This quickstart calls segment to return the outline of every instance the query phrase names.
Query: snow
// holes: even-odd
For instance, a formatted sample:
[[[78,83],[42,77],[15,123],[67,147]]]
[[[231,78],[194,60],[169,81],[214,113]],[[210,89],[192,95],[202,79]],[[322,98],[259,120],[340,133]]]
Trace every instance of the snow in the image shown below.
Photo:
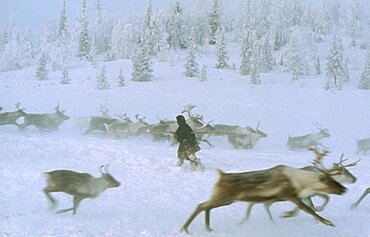
[[[69,69],[71,85],[59,84],[60,72],[53,73],[48,81],[37,81],[32,76],[36,66],[17,71],[3,72],[0,90],[2,111],[11,111],[17,101],[30,113],[53,112],[57,102],[71,118],[60,127],[59,131],[48,133],[30,127],[23,131],[13,126],[1,126],[0,131],[1,213],[0,236],[188,236],[178,231],[199,202],[207,200],[217,179],[214,169],[219,168],[226,171],[255,170],[282,164],[300,167],[308,164],[313,157],[307,150],[291,151],[285,146],[288,135],[295,136],[318,131],[313,124],[317,122],[329,129],[331,136],[322,142],[332,151],[326,161],[328,166],[344,153],[352,161],[361,159],[358,165],[349,169],[358,177],[358,182],[348,186],[348,192],[342,196],[332,196],[327,208],[319,214],[335,223],[336,227],[329,227],[315,222],[312,217],[304,213],[294,218],[282,219],[277,216],[294,207],[289,203],[278,203],[271,207],[275,223],[270,222],[261,205],[255,206],[248,224],[238,225],[247,207],[242,202],[213,210],[211,220],[215,232],[207,233],[204,228],[203,215],[199,215],[188,229],[196,236],[369,236],[370,232],[367,226],[370,209],[366,198],[355,211],[350,209],[350,204],[354,202],[368,185],[370,164],[368,156],[356,154],[356,138],[368,137],[369,92],[351,89],[349,85],[342,91],[326,91],[322,89],[326,79],[321,77],[303,79],[305,86],[290,81],[285,73],[265,74],[261,77],[262,85],[254,86],[236,71],[213,69],[214,60],[204,57],[198,59],[208,66],[208,80],[201,82],[197,79],[183,77],[184,55],[179,54],[174,67],[167,63],[154,61],[154,81],[142,83],[130,81],[130,61],[126,60],[105,63],[100,62],[96,68],[88,63],[77,64]],[[157,117],[173,120],[188,103],[196,105],[194,112],[203,114],[206,121],[216,120],[212,123],[235,124],[255,127],[260,120],[260,129],[268,134],[252,150],[234,149],[228,144],[226,138],[211,138],[214,148],[204,144],[198,155],[206,167],[205,173],[191,172],[187,163],[181,168],[176,167],[176,147],[164,142],[155,142],[145,136],[115,139],[103,134],[81,135],[88,125],[76,123],[83,117],[98,115],[100,105],[108,106],[110,114],[127,113],[130,118],[138,113],[151,123],[158,122]],[[66,214],[57,215],[49,209],[49,205],[42,189],[46,185],[41,173],[56,169],[69,169],[99,176],[98,168],[104,164],[110,164],[109,171],[122,185],[115,189],[109,189],[96,199],[83,200],[76,215]],[[107,90],[95,90],[96,72],[104,64],[111,88]],[[59,208],[69,207],[72,203],[70,196],[59,193],[54,195],[59,201]],[[124,71],[126,87],[117,87],[115,83],[120,69]]]

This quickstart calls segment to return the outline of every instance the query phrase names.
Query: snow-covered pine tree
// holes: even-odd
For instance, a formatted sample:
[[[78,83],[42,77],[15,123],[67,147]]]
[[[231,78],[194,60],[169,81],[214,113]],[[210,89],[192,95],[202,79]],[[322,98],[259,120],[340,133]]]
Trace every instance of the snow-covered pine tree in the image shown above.
[[[87,9],[86,0],[83,0],[83,3],[81,9],[79,17],[78,15],[78,19],[80,26],[79,44],[78,47],[78,58],[82,60],[86,60],[90,61],[92,58],[90,53],[91,49],[88,27],[89,24],[87,14]]]
[[[348,80],[349,78],[349,74],[346,67],[344,57],[344,50],[340,39],[338,39],[336,35],[333,38],[333,40],[332,45],[327,57],[327,62],[326,75],[328,79],[325,86],[325,89],[341,89],[343,86],[344,82]]]
[[[68,72],[67,67],[63,67],[62,71],[62,75],[60,83],[63,84],[70,84],[71,80],[69,77],[69,73]]]
[[[67,24],[66,9],[66,5],[65,0],[63,2],[63,4],[62,9],[59,20],[59,34],[62,38],[64,35],[64,38],[67,37]]]
[[[97,76],[97,80],[96,89],[102,90],[103,89],[109,89],[109,84],[107,80],[106,75],[105,66],[102,66],[100,71],[98,75]]]
[[[202,67],[201,71],[199,75],[199,79],[202,83],[202,81],[206,81],[207,79],[207,65],[204,64]]]
[[[225,42],[224,32],[223,30],[219,30],[218,32],[217,41],[217,53],[216,51],[217,57],[217,61],[216,68],[222,69],[229,68],[228,59]]]
[[[361,77],[359,83],[359,89],[366,90],[370,90],[370,50],[368,50],[366,57],[364,68],[362,72]]]
[[[221,27],[221,10],[219,4],[219,0],[213,0],[213,5],[211,11],[209,15],[209,20],[210,38],[209,43],[212,44],[216,44],[217,42],[217,33]]]
[[[3,37],[3,46],[0,50],[0,71],[17,70],[24,67],[29,65],[31,62],[33,54],[32,46],[31,42],[20,29],[15,22],[13,18],[11,18],[5,28],[5,31]]]
[[[142,82],[146,81],[150,81],[153,76],[152,73],[153,71],[150,58],[148,54],[148,49],[147,44],[144,37],[142,36],[139,40],[136,46],[136,49],[133,57],[132,62],[133,69],[131,75],[132,76],[131,80],[136,81]]]
[[[47,56],[43,53],[40,57],[38,61],[38,64],[35,75],[38,80],[47,80],[48,78],[48,73],[49,73],[47,69]]]
[[[99,0],[96,0],[96,3],[94,9],[95,13],[94,17],[91,21],[91,33],[92,39],[91,44],[90,44],[95,51],[96,54],[102,54],[106,52],[109,48],[112,36],[113,24],[113,23],[106,11]],[[90,53],[91,55],[95,55],[91,52]]]
[[[186,41],[187,33],[187,24],[184,18],[183,13],[183,7],[181,2],[177,0],[174,5],[175,6],[172,6],[166,20],[166,31],[168,34],[168,42],[171,48],[177,49],[182,48],[187,48],[187,39]]]
[[[117,80],[118,84],[118,87],[124,87],[125,85],[125,78],[124,78],[122,70],[120,70]]]
[[[295,80],[299,79],[299,77],[307,73],[309,69],[308,68],[307,55],[306,50],[306,46],[304,36],[305,34],[301,28],[297,26],[293,26],[291,30],[289,41],[286,49],[285,58],[285,66],[288,72],[292,73],[292,79]]]
[[[252,18],[251,2],[252,1],[248,0],[246,4],[246,17],[244,26],[244,31],[242,39],[241,57],[240,72],[243,75],[251,75],[252,71],[252,69],[256,69],[256,65],[252,65],[252,63],[258,63],[259,59],[258,58],[258,51],[256,45],[257,40],[256,35],[253,29],[252,30],[253,25]]]
[[[321,67],[320,58],[318,55],[317,58],[315,65],[316,74],[318,75],[321,74]]]
[[[272,53],[272,47],[269,41],[269,37],[268,36],[264,38],[264,39],[261,52],[262,53],[261,58],[261,70],[264,72],[271,72],[275,64],[274,59]]]
[[[198,64],[196,61],[197,46],[196,45],[193,38],[194,34],[194,30],[192,28],[188,43],[187,58],[186,57],[187,60],[185,66],[185,76],[190,77],[196,77],[198,74],[199,73]]]
[[[352,0],[349,8],[348,13],[347,31],[349,35],[351,38],[351,45],[354,47],[358,46],[359,40],[363,31],[362,21],[363,13],[363,6],[360,5],[362,4],[359,4],[358,0]]]

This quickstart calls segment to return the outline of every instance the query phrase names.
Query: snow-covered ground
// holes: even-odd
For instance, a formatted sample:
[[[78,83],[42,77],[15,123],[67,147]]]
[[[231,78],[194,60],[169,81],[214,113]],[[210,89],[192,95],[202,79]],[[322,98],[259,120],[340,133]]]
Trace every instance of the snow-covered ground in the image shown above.
[[[35,67],[0,73],[0,105],[4,111],[13,111],[15,103],[20,102],[28,113],[52,113],[58,103],[71,118],[62,125],[58,131],[50,133],[41,132],[32,126],[20,132],[16,126],[0,126],[0,236],[188,236],[178,230],[199,203],[207,200],[217,179],[214,169],[219,168],[225,171],[256,170],[283,164],[299,167],[309,164],[314,156],[306,150],[292,151],[286,147],[288,135],[297,136],[318,131],[313,124],[318,122],[330,131],[331,136],[322,142],[331,152],[324,162],[328,166],[339,159],[342,152],[353,161],[361,159],[358,165],[349,169],[358,179],[357,183],[348,186],[348,192],[342,196],[332,196],[327,208],[319,214],[333,222],[337,227],[329,227],[315,221],[311,216],[303,213],[294,218],[282,219],[278,215],[294,207],[289,203],[274,204],[271,208],[276,223],[271,223],[261,204],[255,207],[248,224],[238,225],[245,212],[246,204],[240,203],[212,210],[211,221],[215,232],[209,233],[204,230],[204,214],[199,215],[188,229],[195,236],[286,236],[365,237],[370,236],[368,221],[370,210],[369,196],[354,211],[349,208],[369,184],[370,156],[356,154],[356,139],[370,137],[369,123],[370,119],[369,92],[356,90],[357,80],[347,83],[342,91],[326,91],[322,89],[326,80],[324,75],[304,78],[294,83],[286,73],[261,74],[262,85],[252,86],[247,78],[239,76],[238,71],[213,69],[215,59],[204,56],[200,57],[200,64],[208,64],[208,80],[203,82],[183,76],[184,55],[179,54],[173,67],[167,62],[154,61],[154,81],[143,83],[129,81],[131,69],[130,61],[126,60],[104,63],[111,87],[107,90],[95,90],[96,75],[102,63],[95,67],[89,63],[72,65],[69,69],[71,85],[60,85],[60,72],[53,72],[47,81],[34,80]],[[197,105],[193,112],[203,114],[205,121],[255,127],[260,121],[260,129],[269,135],[250,150],[233,149],[226,138],[209,138],[214,147],[203,144],[198,156],[206,166],[206,172],[191,172],[187,164],[182,168],[175,167],[177,147],[165,142],[155,142],[145,136],[115,139],[103,134],[81,135],[88,124],[81,124],[81,117],[100,115],[99,107],[104,104],[112,115],[125,112],[131,119],[137,113],[149,123],[158,123],[157,117],[173,120],[187,104]],[[70,213],[58,215],[51,211],[42,189],[46,185],[41,173],[56,169],[69,169],[99,176],[99,166],[110,163],[109,171],[122,185],[116,189],[109,189],[96,199],[83,200],[75,216]],[[71,196],[59,193],[54,195],[59,201],[59,208],[72,206]],[[116,86],[116,77],[122,68],[127,86],[120,88]]]

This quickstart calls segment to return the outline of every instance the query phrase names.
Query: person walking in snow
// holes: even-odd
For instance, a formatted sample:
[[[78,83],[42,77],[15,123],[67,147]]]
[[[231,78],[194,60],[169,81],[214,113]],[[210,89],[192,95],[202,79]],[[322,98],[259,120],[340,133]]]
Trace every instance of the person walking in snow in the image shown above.
[[[179,126],[175,133],[175,137],[176,139],[180,144],[177,153],[178,157],[177,166],[182,166],[184,162],[184,160],[189,160],[190,162],[190,166],[192,170],[196,170],[197,167],[199,171],[204,171],[204,167],[200,160],[195,156],[195,153],[199,151],[201,149],[196,140],[196,137],[193,130],[191,128],[186,122],[185,117],[182,115],[178,115],[176,118],[177,122]]]

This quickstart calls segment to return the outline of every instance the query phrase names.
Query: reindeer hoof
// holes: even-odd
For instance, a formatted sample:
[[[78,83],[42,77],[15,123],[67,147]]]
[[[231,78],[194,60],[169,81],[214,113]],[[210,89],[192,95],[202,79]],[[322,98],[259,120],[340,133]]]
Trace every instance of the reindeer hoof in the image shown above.
[[[188,227],[182,227],[180,231],[181,232],[185,232],[186,234],[190,234],[187,228]]]

